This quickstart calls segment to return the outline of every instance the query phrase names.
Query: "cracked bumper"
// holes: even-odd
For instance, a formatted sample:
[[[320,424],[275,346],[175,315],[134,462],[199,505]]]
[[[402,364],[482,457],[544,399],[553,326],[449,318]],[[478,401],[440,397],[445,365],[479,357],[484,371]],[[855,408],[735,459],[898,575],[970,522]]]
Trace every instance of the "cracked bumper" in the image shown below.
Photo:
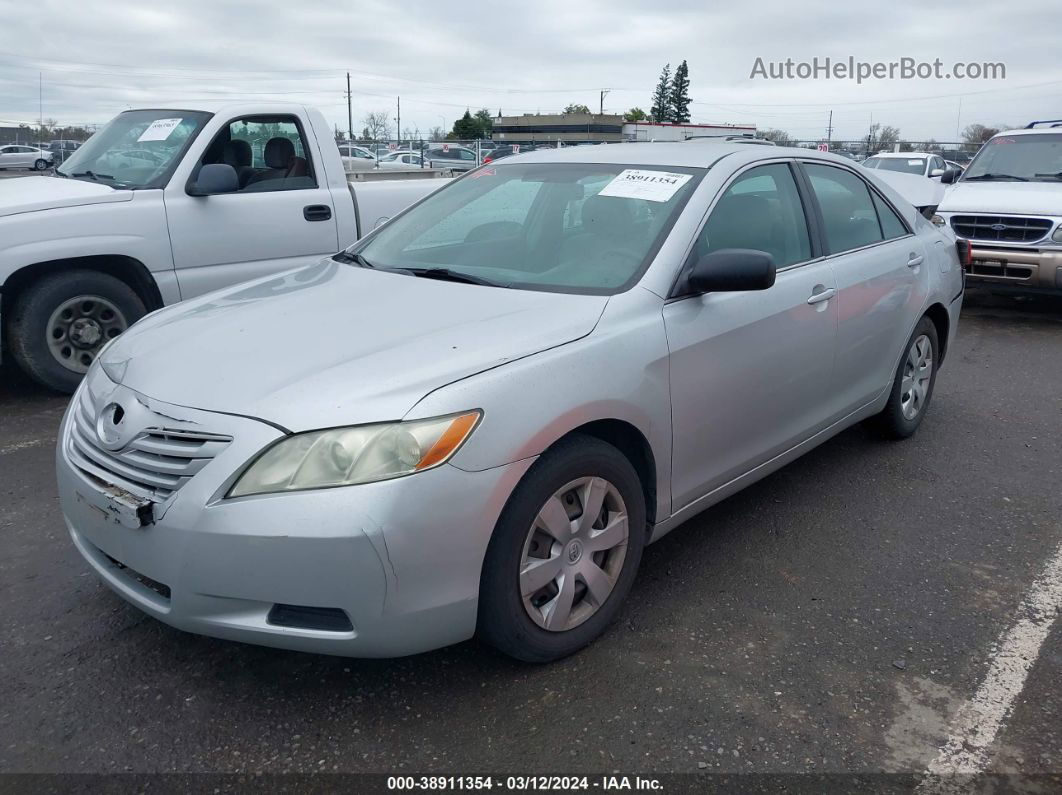
[[[238,419],[232,449],[210,463],[170,499],[153,523],[135,530],[114,520],[98,508],[98,486],[73,465],[64,452],[69,431],[69,411],[61,429],[56,466],[61,508],[75,546],[105,584],[141,610],[174,627],[199,634],[288,649],[351,656],[399,656],[428,650],[471,638],[475,629],[480,572],[489,537],[507,498],[531,460],[471,473],[448,465],[410,477],[360,486],[222,500],[213,499],[235,470],[277,432],[252,420]],[[353,627],[347,632],[276,625],[269,620],[274,604],[343,610]]]

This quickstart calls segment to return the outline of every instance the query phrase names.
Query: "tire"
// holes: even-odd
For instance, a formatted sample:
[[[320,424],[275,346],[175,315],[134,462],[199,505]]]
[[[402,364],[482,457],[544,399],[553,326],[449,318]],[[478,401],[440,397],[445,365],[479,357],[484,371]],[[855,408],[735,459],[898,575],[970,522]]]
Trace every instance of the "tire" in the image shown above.
[[[939,362],[939,342],[936,327],[930,318],[923,316],[906,344],[896,372],[888,400],[883,410],[871,420],[874,427],[884,438],[897,439],[909,438],[918,429],[930,405]],[[917,347],[923,340],[928,342],[929,350],[928,364],[929,368],[928,379],[922,381],[921,398],[917,394],[919,390],[910,390],[905,380],[923,358]],[[911,400],[916,401],[912,407]]]
[[[48,167],[48,162],[43,159],[37,159],[34,164],[34,170],[39,171],[45,171]]]
[[[574,653],[601,635],[617,614],[635,579],[647,535],[644,493],[637,473],[626,457],[613,446],[591,436],[575,435],[560,442],[541,456],[514,491],[501,514],[488,547],[481,578],[477,632],[481,639],[518,660],[535,663],[554,661]],[[528,581],[523,573],[540,559],[560,574],[526,597],[523,592]],[[550,524],[572,529],[571,542],[561,543],[541,529],[541,514],[550,504],[567,513],[549,515],[561,520]],[[603,495],[603,510],[592,524],[581,522],[583,495],[592,500],[591,491]],[[618,536],[622,513],[627,514],[625,544],[610,546]],[[572,609],[566,614],[556,607],[570,592]],[[558,497],[558,491],[575,484],[579,485]],[[603,526],[613,527],[613,532],[601,532]]]
[[[135,292],[124,282],[113,276],[92,270],[68,270],[48,275],[30,285],[17,297],[7,330],[9,347],[15,360],[28,375],[39,383],[59,392],[72,393],[99,350],[104,344],[145,314],[145,306]],[[70,310],[70,318],[59,312],[65,307]]]

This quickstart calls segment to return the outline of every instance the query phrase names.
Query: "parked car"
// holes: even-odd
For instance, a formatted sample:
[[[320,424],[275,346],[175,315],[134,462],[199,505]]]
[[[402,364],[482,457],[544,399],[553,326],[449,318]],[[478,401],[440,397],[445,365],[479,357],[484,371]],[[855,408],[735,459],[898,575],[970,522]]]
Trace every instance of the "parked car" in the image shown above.
[[[937,211],[938,220],[972,245],[972,261],[968,273],[968,282],[1000,291],[1062,294],[1062,122],[1034,122],[1024,129],[1001,132],[986,143],[961,175],[948,175],[944,181],[951,184]]]
[[[413,167],[422,167],[422,158],[420,153],[410,150],[398,150],[381,157],[378,162],[379,168],[406,169]]]
[[[61,164],[82,146],[83,142],[75,140],[65,139],[57,139],[50,142],[48,148],[53,154],[57,165]]]
[[[887,436],[910,437],[924,419],[959,318],[963,278],[953,235],[931,224],[874,173],[828,154],[737,143],[691,146],[648,144],[543,150],[502,160],[427,197],[346,251],[315,264],[201,296],[148,316],[100,352],[58,430],[57,469],[61,507],[77,550],[110,588],[151,616],[183,630],[264,645],[354,656],[407,655],[478,636],[521,660],[550,661],[572,653],[601,634],[622,608],[647,543],[860,420],[869,419]]]
[[[52,153],[34,146],[19,144],[0,146],[0,169],[30,169],[38,171],[43,171],[52,166],[54,162],[54,157]]]
[[[332,131],[319,112],[296,104],[250,103],[192,110],[134,110],[119,115],[55,170],[55,176],[0,181],[0,309],[4,342],[17,364],[37,381],[56,390],[72,392],[104,344],[146,313],[165,305],[259,276],[310,263],[351,243],[441,184],[439,179],[348,185],[338,151],[332,144]]]
[[[883,152],[862,160],[861,164],[864,168],[897,171],[903,173],[918,174],[937,181],[941,178],[948,169],[944,159],[939,155],[923,152]]]
[[[342,161],[346,170],[361,170],[375,167],[376,163],[376,155],[366,148],[358,145],[348,144],[339,144],[338,147]]]
[[[458,172],[469,171],[478,165],[475,151],[462,146],[445,144],[446,145],[433,145],[425,150],[424,157],[430,167],[437,168],[446,168]]]

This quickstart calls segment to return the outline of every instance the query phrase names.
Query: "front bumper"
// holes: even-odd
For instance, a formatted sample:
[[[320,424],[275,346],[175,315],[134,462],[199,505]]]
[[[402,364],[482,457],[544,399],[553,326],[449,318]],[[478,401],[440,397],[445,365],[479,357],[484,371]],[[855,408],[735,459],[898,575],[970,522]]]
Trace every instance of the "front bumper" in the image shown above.
[[[1017,290],[1062,292],[1062,249],[1025,249],[988,246],[971,241],[973,262],[966,272],[969,284]]]
[[[154,507],[153,522],[134,530],[100,510],[100,483],[81,469],[69,453],[72,418],[69,409],[61,427],[56,459],[61,508],[75,546],[108,587],[143,611],[176,628],[205,635],[282,648],[351,656],[397,656],[420,652],[465,640],[474,635],[481,565],[497,516],[531,460],[479,472],[466,472],[448,464],[410,477],[366,485],[232,499],[219,499],[243,464],[281,432],[255,420],[164,405],[146,398],[153,410],[183,422],[196,422],[232,435],[232,443],[171,496]],[[345,629],[320,629],[311,622],[277,622],[276,606],[339,611],[350,620]],[[89,379],[104,403],[113,385],[97,372]]]

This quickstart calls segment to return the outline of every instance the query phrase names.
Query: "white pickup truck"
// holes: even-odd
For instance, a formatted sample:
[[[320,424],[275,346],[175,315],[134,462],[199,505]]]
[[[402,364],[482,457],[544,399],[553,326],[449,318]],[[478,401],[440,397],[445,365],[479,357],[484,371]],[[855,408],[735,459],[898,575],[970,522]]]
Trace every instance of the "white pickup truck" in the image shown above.
[[[343,248],[447,181],[439,178],[349,183],[331,130],[320,111],[298,104],[244,103],[209,107],[130,110],[118,115],[50,175],[0,181],[0,332],[11,356],[34,380],[59,391],[72,391],[101,347],[147,312],[228,285],[313,262]]]

